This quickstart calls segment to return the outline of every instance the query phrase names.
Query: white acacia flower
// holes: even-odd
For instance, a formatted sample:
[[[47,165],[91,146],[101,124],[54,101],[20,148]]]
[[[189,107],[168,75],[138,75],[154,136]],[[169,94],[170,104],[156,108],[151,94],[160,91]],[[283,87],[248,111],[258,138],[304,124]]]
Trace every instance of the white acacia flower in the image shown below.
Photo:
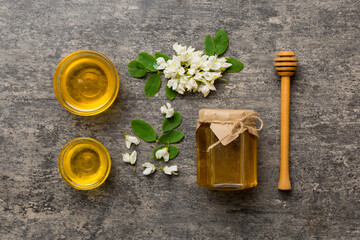
[[[198,91],[202,93],[203,93],[204,97],[208,97],[206,96],[210,93],[210,89],[211,90],[215,91],[216,89],[214,85],[208,82],[204,82],[206,83],[203,83],[199,86]]]
[[[170,175],[178,175],[178,170],[177,165],[175,165],[168,167],[169,166],[165,166],[164,168],[161,169],[163,170],[165,174]]]
[[[179,82],[179,79],[177,78],[171,78],[167,83],[167,85],[168,87],[173,89],[174,91],[177,87]]]
[[[203,51],[197,51],[193,48],[180,45],[176,42],[173,46],[173,48],[176,53],[171,60],[166,61],[158,57],[157,61],[159,70],[163,70],[164,75],[168,79],[167,86],[180,94],[184,94],[185,91],[194,92],[199,92],[203,93],[205,97],[212,91],[215,91],[214,82],[222,76],[222,74],[231,64],[226,62],[226,58],[218,58],[218,56],[210,56],[204,55]]]
[[[130,148],[132,143],[135,143],[133,144],[137,145],[141,142],[135,137],[130,135],[125,135],[125,139],[126,147],[129,149]]]
[[[212,70],[216,71],[220,70],[220,69],[222,65],[218,60],[216,57],[217,56],[210,56],[207,62],[208,67]]]
[[[180,78],[177,76],[172,78],[167,82],[167,86],[172,89],[176,91],[181,94],[184,94],[185,89],[184,86],[184,82],[183,82],[180,80],[184,78],[182,77]]]
[[[186,74],[189,76],[191,76],[195,74],[196,70],[195,68],[192,68],[188,69],[188,70]]]
[[[185,74],[185,70],[182,66],[180,69],[179,67],[178,74],[178,75],[183,76]]]
[[[209,56],[205,55],[202,55],[201,57],[204,62],[207,60],[208,60]]]
[[[181,54],[179,57],[181,62],[186,62],[190,61],[192,57],[191,53],[186,52],[188,53],[184,54]]]
[[[182,67],[180,59],[179,59],[175,56],[173,56],[173,59],[167,61],[167,65],[165,69],[164,70],[164,74],[166,78],[173,78],[177,76],[180,68]]]
[[[128,153],[124,154],[122,154],[123,158],[123,161],[129,163],[133,165],[136,163],[137,153],[138,152],[134,151],[129,155]]]
[[[198,90],[198,85],[194,79],[193,78],[189,78],[191,79],[185,84],[185,86],[188,91],[192,91],[194,92]]]
[[[194,79],[200,81],[203,77],[202,73],[198,72],[197,71],[194,77]]]
[[[164,68],[168,65],[167,64],[164,58],[162,57],[160,57],[156,59],[158,65],[157,70],[161,70],[166,69]]]
[[[165,117],[167,118],[171,118],[172,117],[174,113],[174,109],[172,108],[170,103],[166,103],[166,106],[164,105],[160,108],[161,112],[162,113],[166,115]]]
[[[166,147],[161,149],[160,149],[155,153],[156,159],[159,159],[163,158],[165,162],[168,162],[169,160],[169,156],[168,147]]]
[[[190,65],[190,69],[197,69],[201,67],[203,62],[202,58],[199,56],[193,56],[193,58],[191,60]]]
[[[222,76],[221,72],[205,72],[201,75],[208,81],[212,81],[217,79],[221,77]]]
[[[123,160],[125,162],[129,163],[130,161],[129,155],[130,156],[128,153],[124,153],[126,154],[122,154]]]
[[[177,67],[176,69],[174,68],[175,69],[170,68],[166,68],[163,73],[164,73],[165,78],[171,79],[172,78],[176,78],[177,76]]]
[[[175,43],[173,46],[174,51],[178,54],[186,54],[186,50],[187,50],[186,46],[179,45],[178,43]]]
[[[184,83],[179,83],[176,89],[174,90],[176,91],[180,94],[184,94],[185,90],[185,88]]]
[[[155,172],[156,171],[156,167],[152,164],[148,162],[145,163],[141,166],[147,168],[143,171],[143,175],[149,175]]]
[[[219,62],[221,63],[221,68],[220,68],[222,72],[226,70],[228,67],[232,66],[232,64],[227,62],[226,63],[226,58],[219,58],[218,61]]]
[[[196,48],[194,48],[190,46],[190,47],[187,48],[187,54],[191,54],[194,53],[195,49]]]

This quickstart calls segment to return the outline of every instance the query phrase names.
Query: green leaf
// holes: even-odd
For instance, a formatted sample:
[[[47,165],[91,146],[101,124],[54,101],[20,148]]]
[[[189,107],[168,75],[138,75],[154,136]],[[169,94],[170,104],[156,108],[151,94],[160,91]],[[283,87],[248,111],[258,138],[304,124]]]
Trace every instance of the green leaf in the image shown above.
[[[213,41],[214,41],[215,49],[216,54],[219,55],[223,54],[226,50],[228,46],[229,40],[226,31],[224,29],[220,29],[216,34]]]
[[[161,85],[161,79],[159,75],[160,74],[152,74],[147,80],[144,87],[145,96],[147,97],[151,97],[155,95],[159,90]]]
[[[233,64],[230,67],[225,70],[225,72],[230,73],[238,72],[242,70],[244,68],[244,64],[241,62],[233,58],[226,58],[227,62]]]
[[[170,88],[166,85],[165,90],[166,95],[171,101],[176,97],[177,93],[176,91]]]
[[[159,52],[156,52],[155,55],[156,60],[157,58],[162,57],[166,60],[164,61],[168,61],[170,58],[170,57],[166,55]]]
[[[214,55],[215,48],[213,39],[212,39],[210,35],[207,35],[205,39],[205,53],[207,56],[211,56]]]
[[[177,147],[170,145],[168,150],[169,154],[169,160],[174,158],[178,155],[179,151]],[[168,147],[167,145],[164,145],[159,147],[153,152],[155,153],[153,153],[156,160],[160,161],[164,161],[164,159],[163,158],[159,159],[156,159],[155,155],[157,151],[163,148]]]
[[[159,142],[166,144],[171,143],[175,143],[180,141],[184,136],[184,134],[180,131],[175,130],[171,130],[171,131],[165,134],[160,137]]]
[[[145,66],[141,63],[139,61],[133,60],[129,62],[128,66],[128,70],[130,74],[134,77],[140,78],[146,75],[147,72]]]
[[[151,125],[144,121],[137,119],[131,121],[131,125],[132,129],[137,136],[144,140],[148,142],[152,142],[156,140],[156,133],[154,129]]]
[[[138,56],[138,61],[143,64],[146,68],[147,69],[152,72],[156,72],[157,70],[156,68],[157,64],[156,60],[153,56],[148,53],[144,52],[140,52]]]
[[[181,121],[182,118],[180,113],[179,112],[175,112],[173,116],[170,118],[164,118],[162,126],[162,130],[165,132],[169,131],[173,129],[174,129],[180,125]]]

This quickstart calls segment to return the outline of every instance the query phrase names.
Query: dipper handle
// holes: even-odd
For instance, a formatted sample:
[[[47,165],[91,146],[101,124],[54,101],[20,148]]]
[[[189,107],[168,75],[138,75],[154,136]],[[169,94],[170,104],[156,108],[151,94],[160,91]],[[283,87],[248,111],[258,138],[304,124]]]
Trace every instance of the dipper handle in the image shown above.
[[[281,134],[280,147],[281,151],[280,166],[280,176],[278,186],[278,190],[291,190],[291,186],[289,174],[289,118],[290,96],[290,76],[282,76],[281,79]]]
[[[294,52],[290,51],[281,51],[276,55],[279,56],[273,60],[275,61],[274,65],[278,75],[281,76],[281,141],[280,148],[281,152],[280,165],[280,174],[278,186],[278,190],[291,190],[291,186],[289,174],[289,118],[290,96],[290,76],[293,76],[297,68],[298,63],[296,58]]]

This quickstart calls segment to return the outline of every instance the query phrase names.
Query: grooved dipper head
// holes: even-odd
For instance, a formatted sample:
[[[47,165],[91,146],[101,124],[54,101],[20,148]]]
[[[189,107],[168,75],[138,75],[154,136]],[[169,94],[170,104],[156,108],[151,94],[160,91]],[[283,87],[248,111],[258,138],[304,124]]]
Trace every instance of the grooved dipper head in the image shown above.
[[[274,62],[275,70],[276,70],[278,75],[281,76],[293,76],[297,68],[298,64],[297,62],[298,60],[295,56],[294,52],[290,51],[279,51],[277,54],[278,57],[274,59],[275,63]]]

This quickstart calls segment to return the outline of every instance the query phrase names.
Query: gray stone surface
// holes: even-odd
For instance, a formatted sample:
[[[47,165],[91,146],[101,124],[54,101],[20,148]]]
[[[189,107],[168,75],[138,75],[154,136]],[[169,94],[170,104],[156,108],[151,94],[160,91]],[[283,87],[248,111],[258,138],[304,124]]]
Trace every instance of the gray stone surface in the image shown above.
[[[359,165],[359,85],[360,43],[359,25],[360,1],[331,0],[327,1],[238,1],[234,0],[214,1],[169,1],[126,0],[92,1],[0,1],[0,235],[0,239],[253,239],[360,239]],[[180,166],[179,177],[169,177],[159,172],[150,177],[143,177],[140,171],[134,173],[131,167],[121,161],[121,156],[126,150],[120,130],[131,133],[130,121],[135,118],[144,119],[159,128],[161,119],[159,108],[167,100],[163,90],[155,97],[148,99],[143,94],[144,80],[131,77],[127,71],[127,63],[142,51],[172,54],[172,44],[176,42],[202,49],[204,37],[208,34],[214,34],[221,26],[227,30],[231,44],[225,55],[241,59],[245,64],[245,69],[239,73],[226,75],[228,81],[216,84],[218,91],[205,99],[200,94],[177,97],[172,106],[184,115],[180,128],[187,135],[179,145],[180,155],[171,162]],[[238,192],[217,192],[196,187],[196,161],[195,132],[198,109],[210,108],[252,109],[260,113],[265,125],[258,146],[258,187]],[[80,117],[67,112],[57,101],[52,88],[52,76],[57,65],[67,54],[80,49],[92,49],[103,53],[113,61],[120,75],[121,88],[115,104],[105,113],[92,117]],[[93,191],[79,191],[71,188],[61,179],[57,166],[57,159],[61,149],[69,140],[82,136],[94,137],[103,143],[110,152],[113,164],[109,178],[104,185]],[[297,55],[301,64],[291,84],[291,126],[290,167],[293,192],[278,192],[277,187],[279,164],[280,82],[272,66],[276,51],[291,48]],[[139,163],[146,162],[151,145],[143,142],[135,149],[139,151]]]

